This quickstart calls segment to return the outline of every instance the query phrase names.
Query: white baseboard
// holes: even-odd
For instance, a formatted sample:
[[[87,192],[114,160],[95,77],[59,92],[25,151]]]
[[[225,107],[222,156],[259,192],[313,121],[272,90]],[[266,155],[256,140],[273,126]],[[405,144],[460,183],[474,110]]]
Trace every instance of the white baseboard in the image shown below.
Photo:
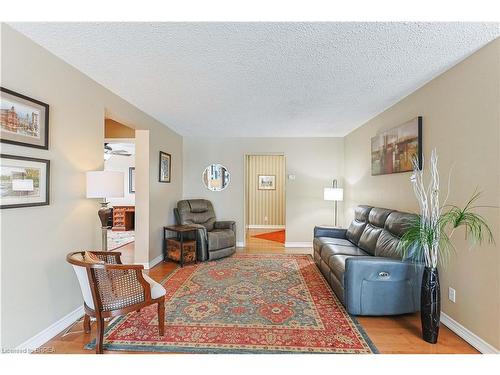
[[[285,225],[247,225],[247,229],[285,229]]]
[[[242,241],[237,241],[236,243],[236,247],[240,247],[239,248],[245,247],[245,243]]]
[[[148,269],[152,268],[163,261],[163,254],[161,254],[149,262]]]
[[[467,342],[479,351],[484,354],[499,354],[500,350],[497,349],[469,330],[446,314],[441,311],[441,317],[440,321],[443,324]]]
[[[311,247],[311,249],[313,245],[312,242],[285,242],[285,247],[305,248]]]
[[[37,334],[16,347],[16,350],[26,352],[30,352],[38,348],[57,335],[63,331],[80,318],[84,315],[84,310],[82,305],[80,307],[71,312],[42,331]]]

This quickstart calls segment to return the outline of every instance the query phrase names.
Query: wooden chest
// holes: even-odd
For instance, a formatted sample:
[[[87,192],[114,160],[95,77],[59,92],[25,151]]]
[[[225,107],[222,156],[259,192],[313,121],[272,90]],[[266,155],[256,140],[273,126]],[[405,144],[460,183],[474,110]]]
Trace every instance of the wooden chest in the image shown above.
[[[113,206],[113,224],[112,231],[128,231],[134,229],[135,213],[135,206]]]
[[[168,238],[167,241],[167,254],[168,258],[179,263],[181,259],[181,245],[180,241],[174,238]],[[192,240],[184,240],[183,245],[183,249],[184,263],[196,261],[196,241]]]

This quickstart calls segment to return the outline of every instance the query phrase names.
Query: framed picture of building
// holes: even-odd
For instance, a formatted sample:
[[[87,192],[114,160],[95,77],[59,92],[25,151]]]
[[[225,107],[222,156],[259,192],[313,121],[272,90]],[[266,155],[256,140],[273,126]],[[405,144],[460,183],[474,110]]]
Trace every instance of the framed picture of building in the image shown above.
[[[166,183],[170,183],[171,181],[171,155],[167,153],[160,151],[159,154],[159,182]]]
[[[0,209],[49,205],[50,179],[50,160],[1,154],[0,153]]]
[[[258,178],[258,190],[276,190],[276,176],[274,175],[259,175]]]
[[[422,168],[422,117],[418,117],[389,130],[384,131],[371,139],[371,172],[372,176],[379,175],[406,172],[410,172],[413,170],[412,161],[415,156],[418,160],[419,164],[419,168]]]
[[[17,145],[44,149],[48,149],[49,131],[49,105],[40,101],[31,98],[0,86],[0,142],[8,143]]]

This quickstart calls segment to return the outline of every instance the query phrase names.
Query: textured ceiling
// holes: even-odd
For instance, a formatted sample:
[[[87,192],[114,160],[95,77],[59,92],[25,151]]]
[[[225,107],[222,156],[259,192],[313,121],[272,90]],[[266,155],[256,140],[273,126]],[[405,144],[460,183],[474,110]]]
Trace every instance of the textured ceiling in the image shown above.
[[[213,136],[343,136],[500,35],[499,24],[461,23],[13,23],[12,26],[131,103],[183,135]]]

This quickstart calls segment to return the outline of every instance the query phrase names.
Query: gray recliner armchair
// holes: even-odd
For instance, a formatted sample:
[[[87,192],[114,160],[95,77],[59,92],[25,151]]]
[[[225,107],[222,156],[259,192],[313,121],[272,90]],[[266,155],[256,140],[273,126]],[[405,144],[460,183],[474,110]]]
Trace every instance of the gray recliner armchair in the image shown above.
[[[314,230],[314,260],[335,293],[351,315],[395,315],[415,312],[420,310],[420,296],[423,265],[402,258],[398,248],[400,239],[405,230],[405,224],[412,218],[412,214],[387,209],[368,206],[358,206],[355,210],[355,217],[348,229],[316,226]]]
[[[197,261],[213,260],[232,255],[236,250],[236,225],[234,221],[217,221],[212,203],[208,200],[202,199],[190,199],[178,201],[177,208],[173,208],[177,224],[197,226],[196,236],[197,248]]]

